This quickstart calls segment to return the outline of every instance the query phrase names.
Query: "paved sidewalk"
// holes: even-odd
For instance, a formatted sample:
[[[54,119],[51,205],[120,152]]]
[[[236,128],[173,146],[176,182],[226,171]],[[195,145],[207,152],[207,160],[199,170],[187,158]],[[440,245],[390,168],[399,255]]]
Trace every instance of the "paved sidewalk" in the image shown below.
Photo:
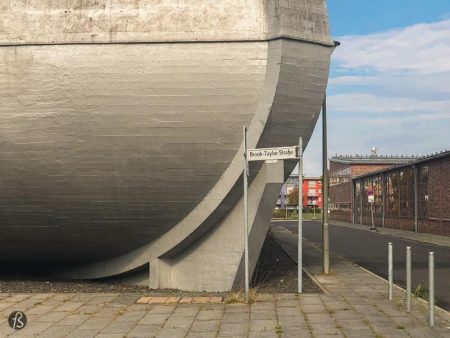
[[[386,282],[340,257],[332,256],[332,275],[323,277],[320,273],[320,255],[317,248],[306,242],[305,249],[309,253],[305,257],[309,270],[326,288],[329,294],[262,294],[254,304],[184,304],[180,303],[160,304],[140,304],[135,302],[144,294],[53,294],[0,294],[0,336],[29,337],[134,337],[277,337],[418,337],[450,337],[450,317],[447,312],[437,311],[436,328],[429,328],[426,321],[426,305],[421,301],[414,299],[412,313],[403,311],[404,292],[396,288],[395,301],[388,301]],[[14,310],[24,311],[28,318],[28,324],[24,329],[14,333],[7,323],[7,316]]]
[[[450,237],[446,236],[440,236],[431,234],[423,233],[416,233],[411,231],[407,231],[389,228],[377,227],[377,230],[380,234],[392,236],[410,240],[443,246],[450,247]],[[370,231],[371,226],[359,224],[355,224],[339,221],[330,220],[330,223],[334,225],[346,227],[366,231]]]

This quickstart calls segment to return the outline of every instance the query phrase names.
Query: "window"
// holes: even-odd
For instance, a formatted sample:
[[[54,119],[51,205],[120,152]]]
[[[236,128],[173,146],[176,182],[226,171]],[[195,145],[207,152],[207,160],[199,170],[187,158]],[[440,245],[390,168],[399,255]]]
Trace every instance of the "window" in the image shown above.
[[[387,175],[387,181],[386,204],[386,215],[393,216],[398,216],[399,212],[399,187],[398,182],[399,184],[399,173],[395,172]]]
[[[429,190],[429,170],[428,166],[424,166],[418,169],[418,218],[428,218],[428,212]]]

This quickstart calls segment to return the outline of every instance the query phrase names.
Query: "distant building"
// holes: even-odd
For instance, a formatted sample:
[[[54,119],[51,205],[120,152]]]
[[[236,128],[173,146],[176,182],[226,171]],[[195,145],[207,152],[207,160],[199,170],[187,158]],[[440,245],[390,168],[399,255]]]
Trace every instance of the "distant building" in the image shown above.
[[[313,208],[322,208],[323,204],[322,189],[322,180],[317,177],[303,177],[303,207],[306,208],[308,207]],[[298,174],[292,174],[287,180],[283,186],[277,204],[277,208],[285,209],[287,204],[288,209],[292,209],[295,207],[290,205],[287,196],[291,193],[293,189],[298,187],[299,177],[298,179]]]
[[[375,226],[450,236],[450,150],[441,153],[413,159],[407,162],[354,177],[347,183],[336,184],[330,187],[330,200],[331,218],[343,220],[366,225],[371,225],[371,213],[373,208]],[[343,195],[349,200],[348,207],[343,208],[343,203],[337,203],[336,198],[344,199]],[[368,200],[369,193],[373,193],[374,197],[373,206]],[[344,194],[342,186],[345,186],[346,193]]]
[[[352,178],[401,164],[410,162],[418,158],[413,156],[381,156],[377,155],[376,148],[372,148],[370,155],[343,155],[335,156],[330,159],[330,179],[329,198],[330,219],[352,222],[351,214],[352,202],[352,186],[351,184]]]

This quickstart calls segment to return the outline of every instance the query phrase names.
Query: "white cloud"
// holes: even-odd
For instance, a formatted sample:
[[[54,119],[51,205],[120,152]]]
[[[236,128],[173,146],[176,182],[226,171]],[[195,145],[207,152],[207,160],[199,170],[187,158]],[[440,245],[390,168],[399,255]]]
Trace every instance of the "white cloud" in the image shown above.
[[[362,36],[349,36],[340,38],[341,46],[337,48],[334,55],[334,59],[338,61],[341,67],[348,69],[363,69],[365,68],[383,72],[388,71],[411,71],[424,74],[450,71],[450,19],[446,19],[438,22],[427,24],[420,24],[386,32],[373,34]]]
[[[376,33],[363,36],[353,36],[337,38],[343,43],[334,53],[333,73],[338,75],[329,80],[328,103],[328,144],[329,154],[369,154],[371,146],[376,146],[382,154],[425,154],[442,150],[450,147],[449,131],[450,127],[450,20],[446,19],[439,22],[427,24],[421,24],[381,33]],[[321,175],[321,149],[320,124],[318,124],[305,154],[305,172],[309,175]]]
[[[433,113],[437,114],[450,112],[450,100],[441,101],[431,100],[419,100],[414,98],[394,97],[390,97],[368,93],[363,93],[353,92],[355,93],[340,94],[329,97],[328,102],[330,109],[334,112],[356,113],[360,115],[368,115],[365,113],[409,113],[413,116],[421,112],[423,116],[427,113]],[[384,115],[383,118],[386,118],[390,116]]]

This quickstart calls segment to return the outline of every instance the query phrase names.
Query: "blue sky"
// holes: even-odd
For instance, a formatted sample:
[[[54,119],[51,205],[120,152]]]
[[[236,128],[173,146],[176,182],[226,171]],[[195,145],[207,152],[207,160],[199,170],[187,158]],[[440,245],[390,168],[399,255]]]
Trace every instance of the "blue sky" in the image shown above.
[[[335,154],[368,154],[372,146],[377,147],[379,154],[426,154],[450,148],[450,0],[329,0],[328,5],[333,38],[342,42],[333,55],[328,92],[329,157]],[[305,153],[305,174],[321,176],[321,125],[320,120]]]

